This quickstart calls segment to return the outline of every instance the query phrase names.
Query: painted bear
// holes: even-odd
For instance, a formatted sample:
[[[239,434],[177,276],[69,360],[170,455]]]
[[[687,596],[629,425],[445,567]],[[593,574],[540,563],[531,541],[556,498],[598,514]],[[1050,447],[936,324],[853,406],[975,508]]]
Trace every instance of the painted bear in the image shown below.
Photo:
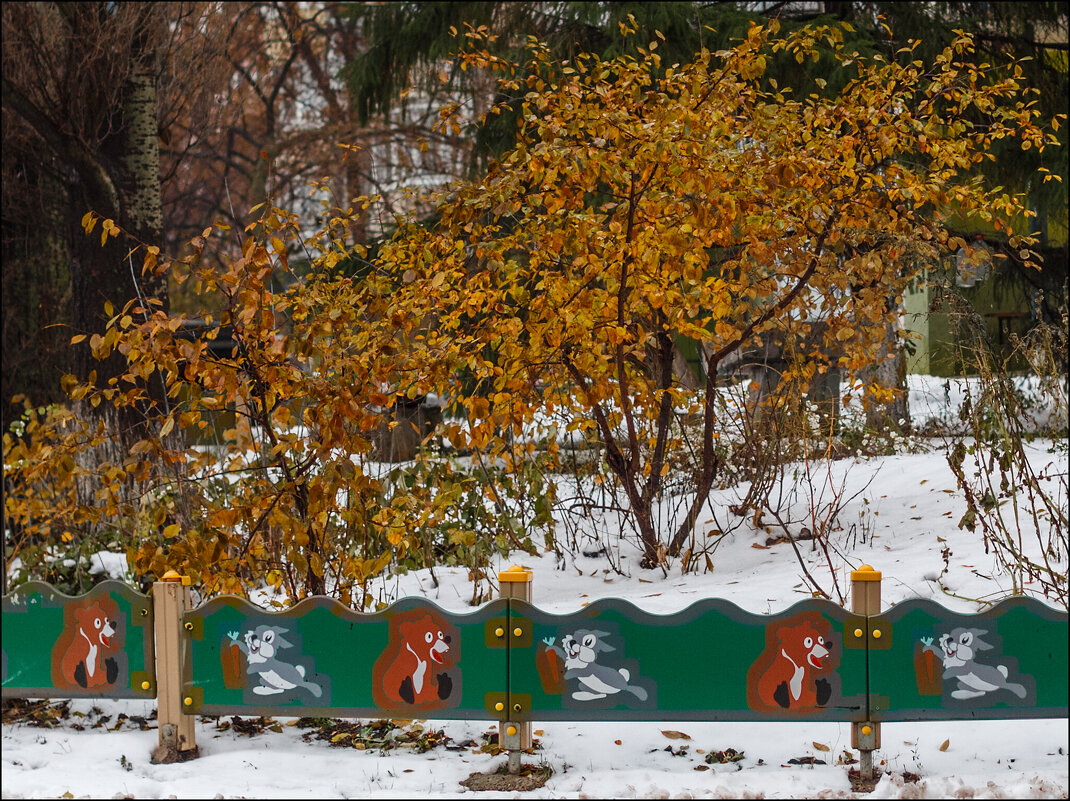
[[[454,691],[454,682],[449,669],[456,661],[456,651],[451,647],[452,635],[443,632],[446,628],[429,612],[417,618],[402,619],[395,628],[399,638],[391,637],[391,643],[378,662],[386,665],[379,680],[379,670],[375,670],[377,686],[394,705],[443,707]]]
[[[73,609],[73,636],[66,632],[71,640],[61,658],[60,672],[67,684],[85,689],[102,685],[110,685],[116,682],[119,670],[115,655],[118,644],[116,640],[117,630],[112,620],[105,612],[99,600],[95,600],[91,605]]]
[[[827,624],[817,615],[810,614],[801,616],[777,627],[772,638],[767,637],[767,647],[748,673],[748,694],[753,702],[756,698],[758,707],[771,711],[782,710],[809,709],[826,706],[834,692],[830,678],[834,657]]]

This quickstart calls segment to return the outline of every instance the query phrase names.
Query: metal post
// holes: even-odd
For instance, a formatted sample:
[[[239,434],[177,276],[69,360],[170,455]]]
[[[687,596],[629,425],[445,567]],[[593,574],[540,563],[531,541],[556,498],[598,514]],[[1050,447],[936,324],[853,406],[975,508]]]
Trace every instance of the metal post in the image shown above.
[[[520,773],[522,753],[532,746],[532,722],[507,720],[499,721],[499,745],[508,754],[508,772],[514,776]],[[530,569],[514,565],[504,571],[499,572],[499,597],[532,603],[532,593],[533,573]],[[513,709],[508,710],[509,714],[522,711],[518,704],[514,704]],[[520,636],[522,632],[518,629],[509,633],[509,637]]]
[[[169,570],[162,580],[153,584],[153,595],[155,630],[158,720],[158,745],[152,755],[152,763],[168,763],[188,760],[197,756],[195,737],[195,716],[183,714],[181,674],[182,660],[182,614],[191,607],[190,578]]]
[[[864,565],[858,570],[852,571],[852,613],[868,617],[878,615],[881,610],[881,573],[868,565]],[[873,778],[873,750],[880,748],[880,723],[868,720],[852,723],[852,748],[858,750],[860,755],[859,774],[862,780],[870,782]],[[867,620],[867,650],[872,636],[880,636],[880,631],[874,632]],[[869,699],[867,699],[867,719],[869,714]]]

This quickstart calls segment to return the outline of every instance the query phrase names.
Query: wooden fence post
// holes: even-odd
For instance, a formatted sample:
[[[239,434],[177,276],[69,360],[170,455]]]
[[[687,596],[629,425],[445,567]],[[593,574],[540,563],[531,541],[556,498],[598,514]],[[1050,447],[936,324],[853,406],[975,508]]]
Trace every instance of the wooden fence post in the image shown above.
[[[198,754],[195,738],[195,716],[182,714],[182,683],[181,674],[183,653],[182,644],[182,614],[191,608],[190,578],[169,570],[153,587],[156,658],[158,720],[158,745],[152,755],[152,763],[171,763],[195,758]]]
[[[521,758],[524,751],[532,747],[532,722],[507,720],[499,721],[499,746],[508,753],[508,769],[510,774],[517,775],[521,768]],[[499,594],[501,598],[518,600],[528,603],[532,603],[532,591],[533,573],[530,569],[515,565],[499,573]],[[508,633],[509,638],[521,636],[522,632],[518,629]],[[513,708],[508,713],[522,710]]]
[[[852,612],[866,617],[878,615],[881,610],[881,573],[868,565],[862,565],[859,570],[852,571]],[[873,780],[873,751],[880,748],[880,723],[868,720],[852,722],[852,747],[860,753],[859,773],[861,780],[868,781]],[[869,637],[880,636],[880,631],[873,632],[867,619],[867,651],[870,643]],[[870,699],[868,697],[866,714],[868,719]],[[867,652],[866,665],[868,670],[869,661]]]

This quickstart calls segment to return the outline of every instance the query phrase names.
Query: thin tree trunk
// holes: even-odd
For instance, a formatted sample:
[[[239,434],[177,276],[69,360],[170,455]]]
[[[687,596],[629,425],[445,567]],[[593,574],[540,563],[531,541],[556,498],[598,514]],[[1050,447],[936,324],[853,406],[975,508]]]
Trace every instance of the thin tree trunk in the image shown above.
[[[880,432],[892,431],[905,432],[909,431],[911,426],[906,389],[906,360],[896,323],[887,323],[885,337],[880,347],[878,358],[875,364],[860,372],[859,378],[867,385],[875,384],[883,388],[895,390],[895,397],[890,401],[883,401],[867,397],[866,408],[866,424],[869,429]]]

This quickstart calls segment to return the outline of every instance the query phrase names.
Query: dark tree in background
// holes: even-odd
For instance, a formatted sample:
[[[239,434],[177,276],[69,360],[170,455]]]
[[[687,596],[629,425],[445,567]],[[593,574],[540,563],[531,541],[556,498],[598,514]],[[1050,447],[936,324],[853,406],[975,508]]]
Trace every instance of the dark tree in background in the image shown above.
[[[166,35],[166,4],[101,3],[3,4],[3,351],[4,424],[22,410],[9,402],[19,392],[36,404],[60,400],[59,377],[68,372],[84,378],[94,368],[102,382],[119,372],[119,361],[94,362],[87,344],[67,346],[72,334],[104,331],[103,305],[108,299],[118,308],[139,294],[167,301],[166,283],[127,258],[131,243],[112,239],[103,248],[99,238],[86,236],[79,221],[89,209],[109,218],[143,243],[158,243],[162,231],[157,116],[158,51]]]

